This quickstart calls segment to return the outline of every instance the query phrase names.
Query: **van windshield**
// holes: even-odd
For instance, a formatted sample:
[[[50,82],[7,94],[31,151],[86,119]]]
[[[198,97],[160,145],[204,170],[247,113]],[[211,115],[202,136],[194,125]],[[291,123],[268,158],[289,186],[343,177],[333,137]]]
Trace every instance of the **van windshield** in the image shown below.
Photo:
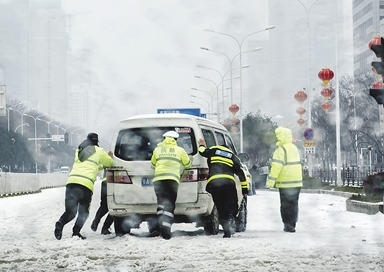
[[[184,148],[189,155],[197,154],[196,140],[194,136],[193,129],[189,127],[145,127],[143,128],[131,128],[120,131],[117,140],[115,150],[115,155],[119,158],[128,161],[147,161],[151,159],[152,154],[158,143],[160,143],[163,139],[162,135],[166,132],[172,130],[179,132],[178,146]]]

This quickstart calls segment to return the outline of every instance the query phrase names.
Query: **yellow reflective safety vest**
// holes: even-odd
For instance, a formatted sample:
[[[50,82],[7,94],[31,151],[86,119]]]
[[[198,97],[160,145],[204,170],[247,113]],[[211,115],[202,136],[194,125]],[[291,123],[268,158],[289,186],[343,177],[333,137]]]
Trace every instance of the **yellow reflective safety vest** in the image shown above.
[[[173,180],[179,183],[181,175],[184,169],[188,169],[193,165],[187,153],[183,148],[178,146],[176,140],[170,137],[166,137],[161,143],[160,142],[154,150],[151,158],[151,162],[155,169],[154,177],[153,182],[161,180]]]
[[[276,129],[275,133],[278,140],[277,145],[278,147],[275,151],[272,158],[271,168],[268,177],[267,183],[270,185],[274,183],[274,186],[278,188],[294,188],[303,186],[302,179],[302,167],[301,163],[300,154],[296,146],[292,142],[292,135],[290,129],[280,127]]]
[[[78,157],[79,153],[79,149],[76,150],[75,155],[75,160],[71,171],[67,180],[67,184],[79,184],[84,186],[88,188],[93,192],[94,187],[94,183],[96,179],[98,172],[104,168],[109,167],[113,165],[113,160],[101,147],[97,146],[88,146],[87,149],[94,149],[94,153],[82,162]]]

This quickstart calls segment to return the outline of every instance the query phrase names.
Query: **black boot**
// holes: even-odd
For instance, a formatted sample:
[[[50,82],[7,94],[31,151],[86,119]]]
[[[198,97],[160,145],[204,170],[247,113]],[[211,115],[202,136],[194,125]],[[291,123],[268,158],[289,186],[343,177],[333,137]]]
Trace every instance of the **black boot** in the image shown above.
[[[61,221],[57,221],[55,224],[55,228],[54,233],[55,237],[57,240],[61,240],[62,236],[63,225]]]
[[[160,227],[161,231],[161,236],[166,240],[167,240],[171,239],[172,235],[171,232],[171,228],[166,226],[162,226]]]
[[[229,220],[225,220],[222,224],[222,225],[224,232],[223,238],[230,238],[232,233],[231,234],[231,230]]]
[[[99,220],[98,222],[95,218],[95,221],[94,219],[91,225],[91,229],[94,231],[96,231],[99,223]]]
[[[291,225],[287,224],[284,224],[284,230],[283,228],[284,232],[289,232],[293,233],[296,232],[295,227]]]
[[[82,239],[83,240],[85,240],[87,238],[79,233],[81,232],[73,232],[72,237],[76,236]]]
[[[102,228],[101,233],[103,235],[108,235],[112,233],[108,230],[110,229]]]

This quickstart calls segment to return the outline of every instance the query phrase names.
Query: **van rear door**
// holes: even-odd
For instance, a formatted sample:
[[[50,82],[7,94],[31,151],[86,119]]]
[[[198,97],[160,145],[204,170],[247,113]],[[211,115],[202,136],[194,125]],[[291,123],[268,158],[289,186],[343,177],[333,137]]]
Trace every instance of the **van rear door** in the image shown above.
[[[154,171],[150,161],[152,154],[158,143],[163,140],[162,135],[167,131],[174,130],[179,133],[178,145],[184,148],[189,155],[197,154],[197,148],[193,130],[192,128],[183,126],[174,126],[170,127],[168,121],[168,126],[163,127],[156,121],[156,127],[149,127],[129,128],[120,130],[117,138],[114,152],[115,156],[114,161],[114,166],[120,166],[127,170],[132,180],[132,184],[125,184],[118,183],[108,184],[109,188],[109,192],[113,191],[113,197],[116,204],[156,204],[157,202],[152,183]],[[184,172],[182,180],[179,185],[178,196],[176,203],[193,203],[198,201],[198,169],[189,169]]]

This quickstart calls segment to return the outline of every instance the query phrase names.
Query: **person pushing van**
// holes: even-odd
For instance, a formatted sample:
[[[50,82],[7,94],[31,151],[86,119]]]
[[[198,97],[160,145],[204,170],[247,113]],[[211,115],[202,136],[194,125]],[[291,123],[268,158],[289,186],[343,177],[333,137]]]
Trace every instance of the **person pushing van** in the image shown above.
[[[164,140],[158,144],[154,150],[151,158],[151,162],[155,169],[153,184],[157,200],[157,211],[158,227],[163,238],[167,240],[171,238],[171,229],[174,219],[174,212],[180,178],[183,168],[187,169],[191,167],[192,163],[186,151],[177,145],[177,139],[179,138],[179,134],[175,131],[169,131],[163,134]]]
[[[230,238],[235,231],[234,227],[235,225],[235,217],[238,211],[238,199],[234,175],[235,174],[239,177],[243,196],[246,197],[248,193],[248,184],[245,173],[241,166],[241,161],[230,149],[223,145],[213,146],[207,148],[204,139],[198,139],[199,146],[198,150],[201,156],[206,157],[209,169],[209,174],[206,188],[207,192],[211,193],[219,214],[219,221],[223,228],[224,232],[224,238]]]
[[[99,145],[98,135],[95,133],[89,133],[86,138],[78,147],[75,153],[74,163],[71,171],[69,174],[66,185],[65,200],[65,211],[55,224],[54,235],[57,240],[61,240],[64,226],[71,221],[78,215],[73,230],[72,237],[76,236],[82,239],[86,239],[87,238],[79,233],[89,215],[89,210],[93,194],[94,184],[98,172],[104,168],[109,167],[113,165],[113,155],[112,151],[106,152]]]

